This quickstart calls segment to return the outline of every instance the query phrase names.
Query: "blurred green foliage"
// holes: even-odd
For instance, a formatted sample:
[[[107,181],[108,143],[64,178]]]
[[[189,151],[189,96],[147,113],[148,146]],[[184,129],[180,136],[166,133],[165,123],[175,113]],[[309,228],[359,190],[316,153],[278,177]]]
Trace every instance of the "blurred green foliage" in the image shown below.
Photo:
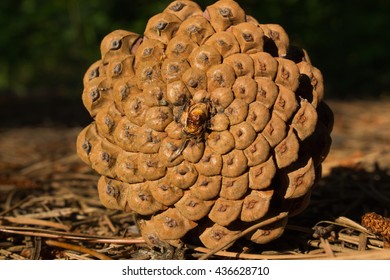
[[[16,94],[20,96],[48,94],[79,98],[82,91],[82,78],[85,71],[91,63],[99,59],[99,50],[100,42],[105,35],[116,29],[125,29],[142,34],[148,18],[164,9],[170,1],[120,0],[105,1],[91,0],[2,0],[0,4],[0,94]],[[237,0],[247,13],[254,16],[262,23],[278,23],[286,29],[292,43],[305,48],[309,53],[314,65],[323,71],[326,82],[326,93],[328,97],[355,97],[389,95],[390,85],[390,66],[389,45],[390,41],[389,22],[390,1],[386,0],[356,1],[350,0]],[[198,0],[203,9],[215,1]]]

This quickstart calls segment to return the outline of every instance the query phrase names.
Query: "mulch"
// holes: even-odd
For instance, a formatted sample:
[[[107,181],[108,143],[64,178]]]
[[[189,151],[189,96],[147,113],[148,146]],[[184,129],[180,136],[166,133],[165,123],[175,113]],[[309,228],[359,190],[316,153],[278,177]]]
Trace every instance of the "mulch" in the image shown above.
[[[389,217],[390,193],[390,101],[329,101],[335,115],[335,126],[332,134],[333,142],[331,151],[323,166],[323,177],[313,192],[310,205],[302,214],[291,218],[283,236],[277,240],[265,245],[255,245],[240,239],[228,250],[211,251],[195,244],[188,243],[182,248],[159,247],[149,248],[140,236],[135,214],[106,209],[100,203],[96,188],[99,176],[79,159],[75,153],[75,139],[82,128],[57,125],[50,123],[45,125],[11,126],[0,128],[0,259],[63,259],[70,260],[93,259],[298,259],[390,259],[389,241],[360,225],[361,219],[365,213],[375,212],[385,217]]]

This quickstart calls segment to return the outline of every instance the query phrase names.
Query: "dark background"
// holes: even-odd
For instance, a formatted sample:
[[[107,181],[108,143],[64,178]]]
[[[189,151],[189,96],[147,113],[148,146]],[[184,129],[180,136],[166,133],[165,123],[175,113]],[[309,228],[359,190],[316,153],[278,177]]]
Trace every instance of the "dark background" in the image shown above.
[[[172,1],[118,0],[109,1],[75,0],[2,0],[0,7],[0,126],[28,125],[38,123],[52,124],[58,122],[69,125],[83,125],[90,120],[81,102],[82,78],[89,65],[100,58],[99,50],[100,42],[105,35],[116,29],[124,29],[142,34],[148,18],[164,9]],[[389,18],[390,0],[355,1],[321,0],[240,0],[240,4],[248,14],[253,15],[260,23],[277,23],[283,26],[289,35],[291,43],[305,48],[309,53],[313,64],[323,72],[327,99],[388,99],[390,95],[390,22]],[[215,1],[197,0],[203,9]]]

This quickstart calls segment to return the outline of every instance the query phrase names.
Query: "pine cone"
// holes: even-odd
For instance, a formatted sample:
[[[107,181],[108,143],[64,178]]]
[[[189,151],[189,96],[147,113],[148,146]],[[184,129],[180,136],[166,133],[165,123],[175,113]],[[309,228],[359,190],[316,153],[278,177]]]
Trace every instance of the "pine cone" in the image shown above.
[[[328,153],[331,141],[332,112],[323,101],[323,79],[320,71],[312,65],[305,50],[289,45],[289,37],[281,26],[273,24],[260,24],[252,17],[247,15],[235,1],[221,0],[203,10],[191,0],[173,1],[164,11],[149,20],[143,36],[123,30],[114,31],[104,38],[101,45],[101,59],[89,68],[84,78],[83,103],[95,120],[79,134],[77,148],[80,158],[102,175],[98,185],[100,200],[106,207],[140,214],[140,226],[144,239],[150,243],[163,242],[178,245],[187,237],[198,238],[207,248],[214,248],[246,228],[282,212],[288,212],[290,216],[298,214],[307,206],[313,185],[321,177],[321,163]],[[259,230],[246,237],[257,243],[266,243],[281,236],[288,219],[284,218]]]
[[[371,212],[363,215],[362,220],[362,225],[374,234],[378,235],[382,237],[386,243],[390,243],[390,219],[373,212]]]

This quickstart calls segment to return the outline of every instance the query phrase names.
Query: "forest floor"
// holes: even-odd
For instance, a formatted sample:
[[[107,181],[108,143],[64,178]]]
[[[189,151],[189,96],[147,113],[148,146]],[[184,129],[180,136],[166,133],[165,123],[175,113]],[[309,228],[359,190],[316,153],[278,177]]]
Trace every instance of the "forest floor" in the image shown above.
[[[75,140],[82,127],[55,125],[51,123],[30,125],[28,123],[21,126],[9,125],[0,128],[0,259],[166,259],[173,258],[194,259],[205,257],[209,250],[188,243],[183,250],[150,248],[140,239],[135,215],[106,209],[100,204],[95,185],[99,177],[75,155]],[[389,218],[390,211],[390,101],[328,101],[335,115],[335,123],[332,135],[333,142],[331,150],[323,165],[323,177],[313,192],[310,204],[303,213],[290,219],[284,235],[279,239],[266,245],[252,245],[243,241],[226,251],[219,251],[208,258],[280,259],[390,259],[390,250],[383,249],[389,243],[360,226],[362,214],[375,212]]]

